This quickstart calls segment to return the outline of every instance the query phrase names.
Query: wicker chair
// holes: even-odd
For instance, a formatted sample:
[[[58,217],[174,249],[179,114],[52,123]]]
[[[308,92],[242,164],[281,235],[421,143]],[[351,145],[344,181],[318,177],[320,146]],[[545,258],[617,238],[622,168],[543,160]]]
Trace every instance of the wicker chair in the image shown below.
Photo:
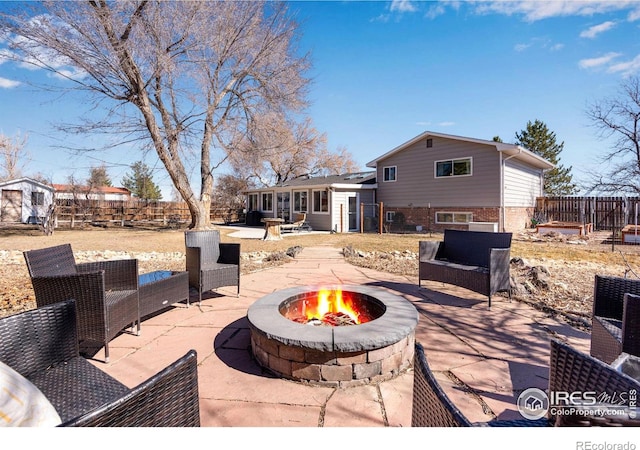
[[[134,259],[103,261],[76,264],[70,243],[57,246],[23,252],[31,279],[38,307],[70,299],[77,300],[78,335],[81,350],[86,354],[94,354],[96,345],[105,347],[105,362],[109,362],[109,342],[125,328],[137,324],[136,334],[140,333],[140,322],[138,288],[138,261]]]
[[[606,405],[612,410],[616,409],[615,403],[628,401],[630,392],[640,392],[640,382],[616,370],[609,365],[562,342],[552,339],[551,344],[549,380],[549,392],[582,393],[595,392],[596,398],[606,404],[608,398],[615,405]],[[557,426],[640,426],[640,418],[634,418],[625,413],[618,412],[614,414],[588,414],[587,410],[595,408],[604,411],[603,405],[597,405],[591,406],[570,404],[572,405],[561,405],[557,408],[549,408],[549,420]],[[554,411],[562,413],[554,415]]]
[[[201,302],[203,292],[225,286],[237,286],[237,296],[240,292],[240,244],[226,243],[220,243],[220,235],[218,230],[207,230],[203,231],[185,231],[186,257],[186,268],[189,273],[189,285],[198,290],[199,302]]]
[[[549,422],[545,419],[536,420],[520,419],[503,421],[499,420],[479,423],[471,423],[458,408],[454,405],[438,383],[429,367],[422,345],[416,342],[414,356],[414,373],[412,415],[412,427],[466,427],[477,426],[500,427],[532,427],[549,426]]]
[[[75,301],[68,300],[0,319],[0,360],[11,367],[39,388],[59,414],[63,426],[200,426],[197,381],[197,355],[193,350],[137,387],[130,389],[79,355]]]
[[[622,351],[631,355],[640,356],[640,296],[628,293],[624,295],[623,309],[622,332]]]
[[[622,325],[624,305],[624,294],[629,293],[640,296],[640,280],[596,275],[595,277],[593,303],[591,345],[590,354],[608,364],[612,363],[622,351]]]

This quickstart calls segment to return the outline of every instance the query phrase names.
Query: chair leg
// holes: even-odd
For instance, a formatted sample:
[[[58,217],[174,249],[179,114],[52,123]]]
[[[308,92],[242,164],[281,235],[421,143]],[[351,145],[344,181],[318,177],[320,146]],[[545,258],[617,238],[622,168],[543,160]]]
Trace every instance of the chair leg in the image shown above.
[[[109,344],[107,343],[105,343],[105,363],[109,363]]]

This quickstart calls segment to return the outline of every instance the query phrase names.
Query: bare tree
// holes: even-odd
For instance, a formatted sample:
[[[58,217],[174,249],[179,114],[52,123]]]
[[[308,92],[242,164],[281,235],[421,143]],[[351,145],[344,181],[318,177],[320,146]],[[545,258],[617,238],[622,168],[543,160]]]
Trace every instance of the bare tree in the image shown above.
[[[598,168],[590,174],[586,190],[607,193],[623,193],[640,194],[640,79],[636,77],[624,79],[616,96],[596,101],[590,105],[587,114],[592,124],[597,129],[599,138],[611,143],[611,148],[603,152],[599,159]]]
[[[13,58],[47,69],[70,79],[78,88],[93,96],[96,106],[107,106],[104,120],[83,123],[76,131],[123,132],[123,141],[142,139],[157,152],[178,192],[188,205],[192,220],[191,227],[206,228],[210,226],[209,218],[214,173],[249,131],[258,129],[266,111],[299,111],[304,107],[308,81],[303,75],[309,67],[308,55],[300,56],[297,47],[298,29],[284,3],[265,1],[236,2],[200,1],[196,2],[131,0],[112,2],[94,0],[81,2],[45,1],[27,13],[23,10],[0,16],[0,32],[9,37]],[[190,180],[189,161],[200,168],[197,181]],[[69,66],[76,71],[69,76]]]
[[[248,189],[248,184],[246,180],[240,177],[235,176],[231,174],[226,174],[218,177],[214,193],[214,205],[218,212],[221,213],[225,224],[229,224],[238,217],[237,213],[245,207],[245,196],[244,191]]]
[[[329,151],[326,147],[326,136],[318,132],[313,126],[311,120],[307,118],[300,122],[289,120],[276,113],[270,113],[264,119],[269,125],[252,130],[240,144],[239,151],[234,153],[230,159],[234,172],[258,186],[271,186],[281,184],[293,178],[305,175],[338,174],[357,170],[357,165],[346,149],[342,148],[335,152]]]
[[[0,133],[0,180],[9,180],[19,178],[26,164],[27,159],[29,155],[26,149],[28,139],[27,135],[22,136],[18,133],[12,138]]]

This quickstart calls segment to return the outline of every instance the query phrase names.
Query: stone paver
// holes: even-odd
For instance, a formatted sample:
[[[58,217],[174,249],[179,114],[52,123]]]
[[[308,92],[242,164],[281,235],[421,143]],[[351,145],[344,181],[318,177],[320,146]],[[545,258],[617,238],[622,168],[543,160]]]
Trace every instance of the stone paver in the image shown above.
[[[293,261],[281,266],[242,276],[240,298],[236,297],[234,288],[223,288],[206,296],[200,304],[176,305],[142,322],[142,336],[123,333],[110,343],[111,363],[102,364],[103,350],[97,354],[95,364],[130,386],[134,386],[193,348],[198,352],[201,420],[204,427],[408,427],[411,423],[412,370],[380,384],[339,389],[310,386],[277,378],[265,372],[252,357],[246,311],[253,302],[271,292],[293,286],[337,284],[369,285],[388,290],[407,299],[420,313],[415,339],[423,344],[430,364],[445,390],[460,409],[472,421],[519,418],[515,402],[519,393],[529,387],[546,387],[548,380],[549,337],[567,338],[572,345],[588,350],[589,335],[543,314],[528,306],[501,296],[495,296],[490,311],[485,298],[469,291],[440,283],[425,283],[419,289],[416,277],[400,276],[352,266],[344,261],[340,249],[321,246],[303,249]]]

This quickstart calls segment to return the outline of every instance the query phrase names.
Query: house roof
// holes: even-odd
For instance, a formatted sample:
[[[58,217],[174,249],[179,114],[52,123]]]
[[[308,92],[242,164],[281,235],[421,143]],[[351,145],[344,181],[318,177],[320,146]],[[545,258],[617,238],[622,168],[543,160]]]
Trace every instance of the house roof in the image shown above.
[[[556,167],[553,164],[536,154],[519,145],[459,136],[428,131],[425,132],[404,143],[366,164],[366,166],[375,168],[379,162],[403,150],[420,141],[429,137],[433,137],[456,140],[491,146],[495,147],[497,151],[501,152],[507,157],[513,157],[538,168],[547,170]]]
[[[34,184],[43,189],[50,190],[48,191],[53,191],[54,189],[55,188],[51,186],[28,177],[23,177],[19,178],[5,181],[4,182],[0,182],[0,187],[14,184],[22,182],[26,182]]]
[[[370,188],[372,189],[376,187],[376,171],[367,171],[365,172],[359,172],[336,175],[320,176],[316,177],[304,176],[298,177],[287,181],[281,184],[267,188],[251,189],[247,191],[259,191],[267,189],[311,188],[325,188],[329,187],[338,188]]]
[[[66,184],[53,184],[53,188],[54,188],[56,192],[87,192],[90,190],[97,193],[111,194],[115,194],[132,195],[129,189],[122,187],[101,186],[89,188],[88,186],[82,186]]]

